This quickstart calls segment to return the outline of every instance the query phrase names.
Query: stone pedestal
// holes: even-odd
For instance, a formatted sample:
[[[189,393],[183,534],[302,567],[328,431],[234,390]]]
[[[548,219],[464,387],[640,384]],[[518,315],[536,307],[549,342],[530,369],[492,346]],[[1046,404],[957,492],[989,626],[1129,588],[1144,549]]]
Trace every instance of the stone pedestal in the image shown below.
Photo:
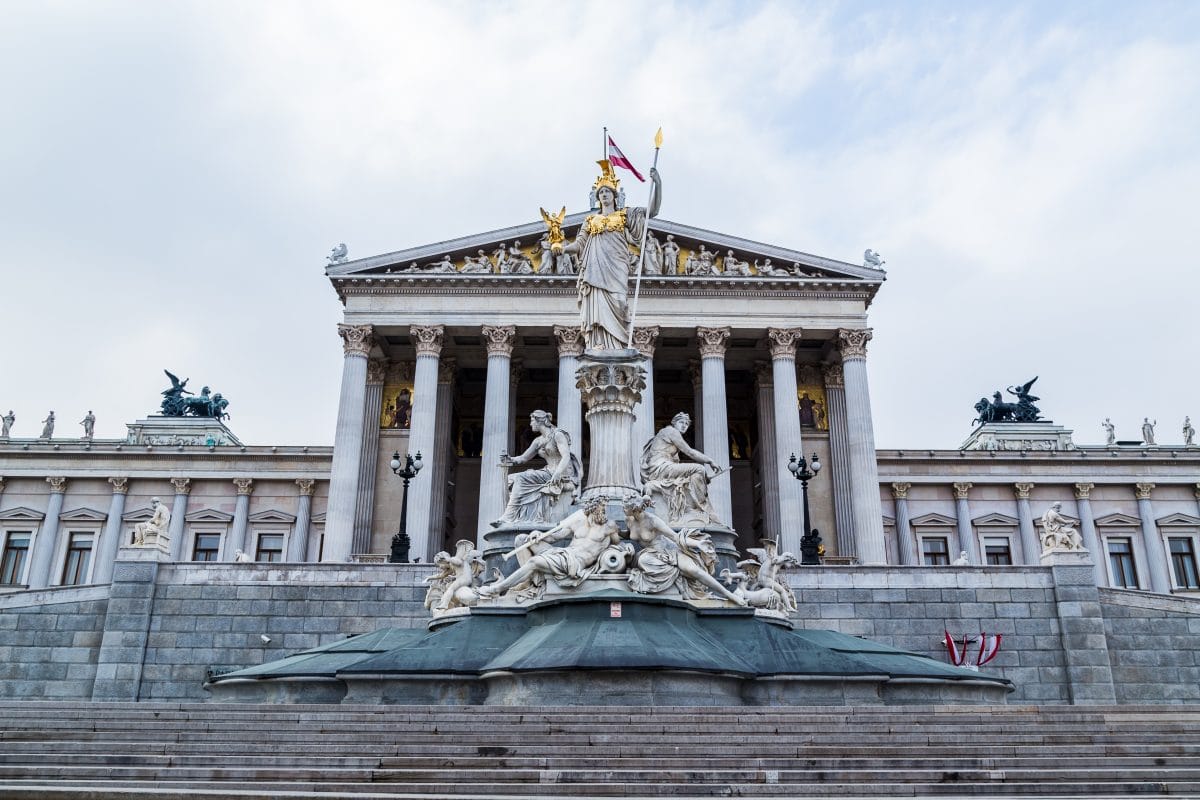
[[[1050,451],[1073,450],[1075,446],[1072,440],[1072,430],[1054,424],[1050,420],[1030,423],[1016,423],[1010,422],[988,423],[979,425],[960,446],[960,450],[1013,451]]]
[[[590,430],[590,456],[583,499],[602,495],[618,507],[625,498],[638,495],[637,464],[640,454],[634,453],[631,444],[635,415],[634,410],[641,398],[645,383],[644,357],[637,350],[587,351],[580,357],[580,365],[576,373],[576,383],[587,409],[585,416]],[[623,513],[614,513],[610,508],[610,518],[623,518]]]
[[[243,444],[222,421],[214,418],[194,417],[172,417],[155,415],[127,424],[126,444],[161,446],[240,446]]]

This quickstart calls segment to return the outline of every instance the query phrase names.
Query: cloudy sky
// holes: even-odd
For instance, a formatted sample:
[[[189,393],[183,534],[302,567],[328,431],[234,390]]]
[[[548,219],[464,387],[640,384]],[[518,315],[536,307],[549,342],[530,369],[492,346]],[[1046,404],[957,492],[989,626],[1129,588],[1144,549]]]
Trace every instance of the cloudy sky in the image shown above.
[[[340,376],[339,305],[323,274],[324,256],[341,240],[356,258],[535,219],[537,206],[563,202],[581,211],[604,124],[632,157],[643,157],[659,124],[668,139],[661,158],[667,219],[854,262],[868,246],[883,253],[890,276],[872,308],[871,387],[879,447],[954,448],[969,431],[975,399],[1037,374],[1044,413],[1096,444],[1106,414],[1131,439],[1145,414],[1159,421],[1159,442],[1178,443],[1185,413],[1200,422],[1200,261],[1195,233],[1200,183],[1200,3],[703,3],[93,2],[6,3],[0,33],[0,237],[0,410],[15,409],[17,435],[34,436],[51,407],[67,437],[90,407],[98,417],[97,436],[114,437],[158,405],[163,366],[232,397],[232,428],[249,444],[331,444]]]

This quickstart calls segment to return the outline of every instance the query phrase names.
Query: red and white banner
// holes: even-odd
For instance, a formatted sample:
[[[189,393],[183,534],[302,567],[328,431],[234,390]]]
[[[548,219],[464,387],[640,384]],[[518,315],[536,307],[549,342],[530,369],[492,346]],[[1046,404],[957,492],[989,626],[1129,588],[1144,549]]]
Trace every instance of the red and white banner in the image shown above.
[[[965,658],[965,640],[961,647],[949,632],[945,630],[945,643],[947,648],[950,661],[954,666],[961,666]]]
[[[982,666],[990,661],[999,653],[1002,635],[1000,634],[981,634],[980,650],[976,662],[977,666]]]
[[[631,161],[627,158],[616,144],[612,137],[608,135],[607,140],[607,157],[609,161],[613,166],[620,167],[629,171],[641,182],[645,182],[645,178],[636,170]]]

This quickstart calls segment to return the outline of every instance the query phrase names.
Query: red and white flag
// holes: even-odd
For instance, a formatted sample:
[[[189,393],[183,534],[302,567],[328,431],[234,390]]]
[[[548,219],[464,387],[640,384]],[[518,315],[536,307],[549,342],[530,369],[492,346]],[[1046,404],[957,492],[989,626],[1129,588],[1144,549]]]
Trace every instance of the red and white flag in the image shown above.
[[[609,161],[613,166],[620,167],[629,171],[641,182],[645,182],[645,178],[636,170],[631,161],[627,158],[616,144],[612,137],[608,135],[607,140],[607,157]]]
[[[947,648],[950,661],[954,666],[961,666],[965,658],[965,643],[961,646],[957,643],[952,635],[949,631],[945,631],[945,643]]]
[[[990,661],[999,653],[1002,635],[1000,634],[986,634],[981,634],[981,641],[980,650],[976,662],[977,666],[982,666]]]

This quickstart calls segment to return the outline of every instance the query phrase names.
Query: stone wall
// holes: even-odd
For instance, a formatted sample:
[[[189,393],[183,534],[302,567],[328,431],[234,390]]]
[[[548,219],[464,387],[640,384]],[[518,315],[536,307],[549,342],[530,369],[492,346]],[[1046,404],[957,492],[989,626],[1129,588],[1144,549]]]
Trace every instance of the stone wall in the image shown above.
[[[429,617],[422,605],[426,565],[163,563],[119,560],[112,585],[24,592],[0,596],[0,697],[69,697],[114,700],[207,699],[202,686],[207,668],[250,666],[383,626],[422,627]],[[1200,703],[1200,600],[1094,588],[1086,564],[1048,567],[828,567],[799,569],[791,578],[800,602],[796,625],[808,628],[829,628],[944,660],[943,634],[1002,633],[1002,651],[984,670],[1011,679],[1018,688],[1008,702],[1043,704],[1084,703]]]

